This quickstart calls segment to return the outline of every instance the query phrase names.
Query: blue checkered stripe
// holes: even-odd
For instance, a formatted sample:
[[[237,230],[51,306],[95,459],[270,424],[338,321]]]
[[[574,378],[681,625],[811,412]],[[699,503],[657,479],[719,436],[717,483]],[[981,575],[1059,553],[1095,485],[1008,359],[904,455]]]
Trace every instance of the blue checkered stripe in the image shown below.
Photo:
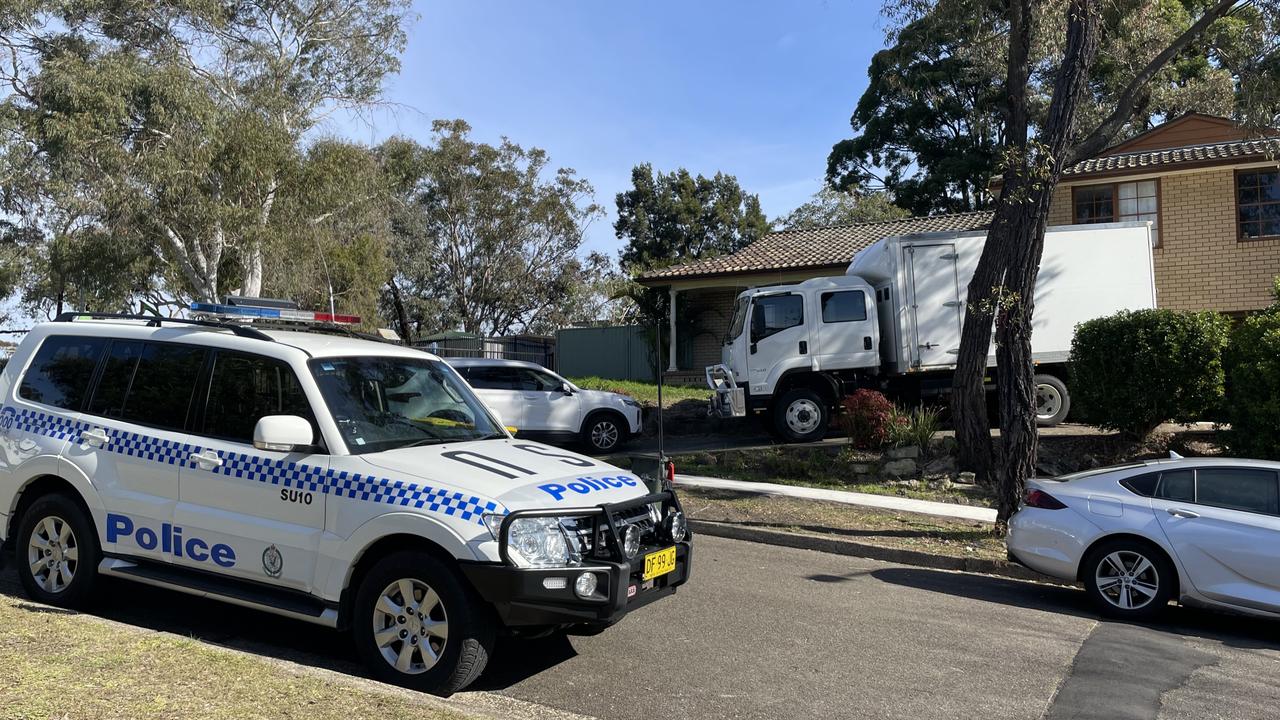
[[[508,510],[495,502],[484,500],[476,496],[415,483],[329,469],[293,462],[235,452],[219,451],[224,463],[211,471],[229,477],[363,501],[410,507],[482,524],[482,515],[492,513],[507,514]],[[167,440],[106,427],[109,441],[102,449],[139,459],[190,468],[198,467],[189,455],[204,451],[203,446]],[[93,425],[23,408],[14,420],[14,429],[63,440],[78,440],[81,433]]]

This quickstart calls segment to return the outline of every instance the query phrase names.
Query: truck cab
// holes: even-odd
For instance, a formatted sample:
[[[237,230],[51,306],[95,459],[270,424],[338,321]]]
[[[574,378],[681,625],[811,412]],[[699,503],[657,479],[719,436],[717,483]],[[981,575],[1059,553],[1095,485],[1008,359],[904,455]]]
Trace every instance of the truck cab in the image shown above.
[[[710,383],[736,391],[741,410],[718,414],[740,415],[755,410],[777,410],[781,434],[794,439],[821,437],[829,413],[823,408],[841,395],[840,385],[861,373],[875,375],[879,366],[879,326],[875,289],[861,277],[847,275],[811,279],[794,285],[772,286],[743,291],[736,299],[732,321],[721,352],[721,364],[707,370]],[[791,397],[783,408],[770,400]],[[718,392],[716,402],[725,402],[723,394]]]

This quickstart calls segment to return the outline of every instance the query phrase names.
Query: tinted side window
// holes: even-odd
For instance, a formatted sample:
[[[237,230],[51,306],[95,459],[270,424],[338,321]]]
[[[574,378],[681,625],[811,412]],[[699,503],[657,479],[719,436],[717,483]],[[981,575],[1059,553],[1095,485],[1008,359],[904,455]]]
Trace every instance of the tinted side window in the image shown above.
[[[468,367],[465,376],[469,384],[474,388],[479,389],[512,390],[517,388],[517,378],[513,372],[506,368],[492,367]]]
[[[753,306],[752,317],[752,340],[759,340],[803,323],[803,298],[799,295],[780,295],[757,298]]]
[[[113,340],[100,378],[90,403],[89,412],[100,416],[116,418],[122,417],[128,391],[135,375],[136,367],[143,351],[144,343],[140,341]]]
[[[823,293],[820,298],[823,323],[829,323],[863,321],[867,319],[864,293],[860,290]]]
[[[269,415],[298,415],[314,423],[311,410],[298,379],[292,369],[285,362],[260,356],[220,353],[216,356],[210,379],[209,393],[204,415],[203,434],[245,443],[252,443],[254,426],[261,417]]]
[[[1277,474],[1271,471],[1235,468],[1210,468],[1197,471],[1197,501],[1201,504],[1265,514],[1280,514],[1280,488],[1277,484]]]
[[[1155,497],[1177,501],[1188,502],[1195,502],[1195,474],[1193,470],[1174,470],[1160,473],[1160,479],[1156,489]]]
[[[527,368],[517,368],[519,389],[523,390],[548,392],[560,389],[562,383],[548,374]]]
[[[69,336],[51,336],[45,340],[35,355],[19,386],[19,396],[25,399],[65,409],[80,410],[100,355],[107,343],[107,339]]]
[[[1121,480],[1121,485],[1133,492],[1139,495],[1149,497],[1154,495],[1160,477],[1160,473],[1151,473]]]
[[[160,428],[178,430],[184,427],[198,375],[206,353],[202,348],[175,344],[147,343],[134,371],[134,377],[119,417],[128,421]]]

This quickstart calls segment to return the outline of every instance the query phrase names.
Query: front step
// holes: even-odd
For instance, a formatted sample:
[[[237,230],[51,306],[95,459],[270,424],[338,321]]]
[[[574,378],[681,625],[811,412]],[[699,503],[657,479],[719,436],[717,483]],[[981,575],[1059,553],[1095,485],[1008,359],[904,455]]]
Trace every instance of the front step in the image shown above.
[[[99,574],[118,577],[199,597],[209,598],[333,628],[338,626],[338,609],[333,606],[300,592],[269,587],[255,583],[221,577],[203,572],[140,559],[107,557],[99,565]]]

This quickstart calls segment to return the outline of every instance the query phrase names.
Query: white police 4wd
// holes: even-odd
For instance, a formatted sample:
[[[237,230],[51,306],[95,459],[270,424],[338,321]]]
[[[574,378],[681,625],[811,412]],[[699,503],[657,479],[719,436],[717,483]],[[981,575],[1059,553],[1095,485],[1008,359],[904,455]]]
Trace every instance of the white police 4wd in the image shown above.
[[[76,315],[33,328],[0,377],[0,537],[33,599],[70,607],[89,601],[97,576],[110,575],[206,596],[352,632],[360,655],[381,678],[444,695],[460,689],[481,674],[498,632],[597,632],[636,608],[674,592],[690,576],[691,548],[679,502],[671,489],[575,453],[512,438],[453,370],[434,356],[409,348],[331,333],[276,330],[234,323]],[[271,317],[272,308],[197,307]]]

